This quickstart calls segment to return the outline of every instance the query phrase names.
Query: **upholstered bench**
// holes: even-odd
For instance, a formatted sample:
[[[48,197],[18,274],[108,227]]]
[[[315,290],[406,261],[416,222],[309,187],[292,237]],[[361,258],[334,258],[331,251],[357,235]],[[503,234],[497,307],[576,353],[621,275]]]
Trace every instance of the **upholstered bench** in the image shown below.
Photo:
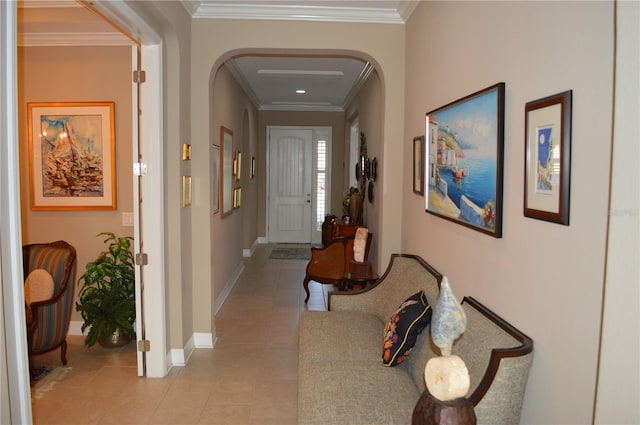
[[[430,303],[435,304],[442,276],[418,256],[394,254],[387,270],[377,283],[363,291],[344,293],[330,293],[329,311],[303,311],[300,323],[298,402],[298,423],[307,425],[316,424],[360,424],[373,425],[410,424],[414,407],[426,387],[424,380],[424,368],[429,358],[441,354],[431,341],[428,327],[423,330],[405,361],[393,367],[385,366],[382,361],[383,332],[390,317],[407,298],[422,291]],[[464,298],[462,304],[467,316],[467,330],[453,345],[453,354],[460,356],[465,362],[470,374],[471,387],[467,398],[472,401],[479,424],[508,425],[518,424],[525,389],[533,354],[533,343],[529,338],[472,298]]]

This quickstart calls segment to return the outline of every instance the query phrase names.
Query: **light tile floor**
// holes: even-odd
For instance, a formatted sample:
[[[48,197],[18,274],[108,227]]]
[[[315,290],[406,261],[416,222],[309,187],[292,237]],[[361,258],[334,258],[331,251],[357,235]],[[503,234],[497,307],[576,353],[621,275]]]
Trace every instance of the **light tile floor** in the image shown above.
[[[65,375],[55,385],[32,392],[34,424],[203,424],[280,425],[295,424],[297,419],[298,319],[304,309],[325,310],[330,285],[310,284],[311,297],[308,306],[304,304],[305,293],[302,286],[307,260],[273,260],[268,258],[274,245],[259,245],[250,259],[246,259],[245,268],[216,317],[217,340],[213,349],[196,349],[185,367],[173,367],[167,377],[159,379],[137,378],[135,347],[133,343],[118,349],[107,349],[96,346],[86,349],[81,336],[69,336],[68,368],[54,371]],[[33,358],[35,365],[60,365],[59,349],[51,353]]]

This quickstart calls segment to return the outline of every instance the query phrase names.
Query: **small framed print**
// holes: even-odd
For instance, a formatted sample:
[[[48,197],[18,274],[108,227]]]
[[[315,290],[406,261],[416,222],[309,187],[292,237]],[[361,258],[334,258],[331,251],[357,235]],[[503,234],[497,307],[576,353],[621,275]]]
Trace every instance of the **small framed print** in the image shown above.
[[[191,160],[191,145],[189,144],[183,144],[182,147],[182,160]]]
[[[569,225],[570,177],[572,98],[572,90],[563,92],[527,103],[525,107],[525,161],[524,192],[524,216],[565,225]]]
[[[182,189],[181,206],[184,207],[191,205],[192,191],[192,176],[182,176]]]

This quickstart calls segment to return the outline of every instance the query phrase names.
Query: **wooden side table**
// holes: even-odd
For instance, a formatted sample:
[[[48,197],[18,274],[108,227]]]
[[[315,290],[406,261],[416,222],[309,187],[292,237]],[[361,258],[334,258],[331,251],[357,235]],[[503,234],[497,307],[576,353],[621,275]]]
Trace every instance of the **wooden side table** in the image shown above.
[[[357,286],[357,289],[363,289],[374,282],[376,282],[380,277],[376,274],[372,274],[371,276],[364,278],[358,278],[354,277],[349,273],[343,274],[343,276],[338,288],[340,292],[341,291],[350,291],[356,289],[353,287]]]

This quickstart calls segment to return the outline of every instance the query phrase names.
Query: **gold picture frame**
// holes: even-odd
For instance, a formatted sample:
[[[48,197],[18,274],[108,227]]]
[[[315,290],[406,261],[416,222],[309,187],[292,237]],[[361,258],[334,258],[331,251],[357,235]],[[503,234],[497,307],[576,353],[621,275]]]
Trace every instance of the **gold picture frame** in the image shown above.
[[[191,145],[186,143],[182,145],[182,160],[191,160],[192,156],[192,154]]]
[[[182,192],[181,201],[181,205],[183,208],[191,205],[192,201],[192,176],[182,176],[182,185],[181,194]]]
[[[29,185],[31,205],[32,210],[116,210],[116,189],[114,101],[103,102],[31,102],[27,104],[29,165],[30,175]]]
[[[242,160],[242,155],[241,151],[237,151],[236,157],[235,172],[236,181],[240,181],[241,180]]]

